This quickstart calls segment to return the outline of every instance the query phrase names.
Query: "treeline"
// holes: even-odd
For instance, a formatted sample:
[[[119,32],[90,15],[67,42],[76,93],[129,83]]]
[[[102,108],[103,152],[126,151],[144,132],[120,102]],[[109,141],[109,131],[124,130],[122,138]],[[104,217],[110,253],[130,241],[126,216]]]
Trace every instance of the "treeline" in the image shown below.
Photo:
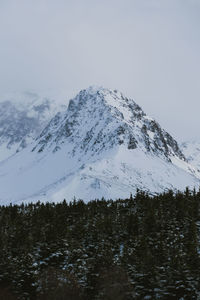
[[[67,203],[64,199],[63,203],[41,203],[21,205],[0,206],[0,300],[16,299],[61,300],[93,300],[170,299],[200,299],[200,192],[192,191],[186,189],[184,193],[171,191],[155,196],[151,196],[146,193],[138,191],[135,197],[130,196],[130,199],[119,199],[115,201],[97,200],[86,203],[80,200]]]

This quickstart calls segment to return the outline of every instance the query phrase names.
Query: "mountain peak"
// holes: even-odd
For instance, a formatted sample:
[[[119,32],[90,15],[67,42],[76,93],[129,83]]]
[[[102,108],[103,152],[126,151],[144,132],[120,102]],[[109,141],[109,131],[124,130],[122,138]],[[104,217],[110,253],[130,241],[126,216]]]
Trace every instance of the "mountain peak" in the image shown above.
[[[185,159],[176,141],[164,130],[160,126],[156,121],[145,114],[140,106],[135,103],[135,101],[126,97],[121,93],[115,90],[111,90],[101,87],[92,87],[81,91],[74,99],[70,100],[67,111],[62,114],[57,114],[41,134],[33,151],[37,149],[38,152],[43,152],[44,149],[50,149],[54,152],[61,148],[61,145],[67,143],[69,148],[73,147],[73,154],[77,153],[84,155],[89,152],[93,155],[97,155],[103,152],[122,145],[131,150],[138,148],[145,152],[162,156],[168,159],[172,156],[175,155],[184,160]]]
[[[103,99],[104,99],[106,104],[115,107],[117,104],[118,101],[121,105],[133,103],[136,105],[135,101],[133,99],[129,99],[126,97],[119,91],[115,89],[115,90],[110,89],[100,86],[91,86],[86,89],[81,90],[75,99],[83,99],[81,98],[87,99],[87,100],[96,98]],[[137,107],[139,108],[138,104]]]
[[[94,85],[92,85],[87,88],[80,91],[80,93],[86,92],[85,93],[93,95],[99,93],[104,94],[111,93],[115,93],[119,92],[117,90],[113,90],[108,88],[106,88],[102,86]]]

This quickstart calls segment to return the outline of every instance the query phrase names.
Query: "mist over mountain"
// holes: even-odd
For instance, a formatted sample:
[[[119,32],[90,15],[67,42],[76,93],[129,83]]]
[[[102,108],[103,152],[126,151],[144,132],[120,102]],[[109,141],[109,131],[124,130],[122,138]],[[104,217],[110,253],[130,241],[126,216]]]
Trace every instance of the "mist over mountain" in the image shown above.
[[[44,97],[32,92],[25,92],[23,93],[12,93],[1,98],[0,99],[0,161],[5,159],[19,151],[27,147],[27,145],[34,141],[35,138],[39,135],[41,131],[47,124],[57,111],[68,108],[64,103],[55,100],[50,98]]]

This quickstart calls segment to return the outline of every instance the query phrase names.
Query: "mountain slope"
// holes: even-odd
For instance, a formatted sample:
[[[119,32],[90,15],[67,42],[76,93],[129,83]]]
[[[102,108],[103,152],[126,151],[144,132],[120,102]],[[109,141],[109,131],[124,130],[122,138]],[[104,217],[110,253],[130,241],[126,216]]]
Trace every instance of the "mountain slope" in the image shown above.
[[[193,142],[184,142],[181,146],[182,151],[187,158],[188,162],[196,168],[200,170],[200,142],[196,141],[191,141]]]
[[[137,188],[144,189],[152,193],[160,192],[166,189],[183,189],[189,185],[193,187],[199,185],[200,173],[187,162],[177,143],[166,131],[162,129],[156,121],[146,115],[140,107],[132,100],[125,97],[119,92],[101,88],[90,88],[80,92],[69,104],[67,111],[58,114],[52,119],[33,144],[4,162],[0,163],[0,199],[3,203],[40,200],[59,201],[65,198],[70,201],[74,196],[87,200],[103,197],[108,198],[126,197],[135,192]]]
[[[34,93],[27,92],[20,94],[13,94],[5,96],[0,104],[0,161],[5,159],[12,155],[17,151],[19,151],[26,147],[30,143],[38,136],[41,131],[47,124],[57,111],[66,108],[64,105],[60,104],[58,105],[54,100],[39,96]]]

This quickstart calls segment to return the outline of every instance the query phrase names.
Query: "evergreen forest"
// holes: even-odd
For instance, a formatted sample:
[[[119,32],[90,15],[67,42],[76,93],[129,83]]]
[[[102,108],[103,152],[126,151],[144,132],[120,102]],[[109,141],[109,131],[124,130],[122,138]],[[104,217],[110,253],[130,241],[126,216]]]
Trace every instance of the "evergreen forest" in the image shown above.
[[[132,194],[129,199],[107,200],[103,199],[91,201],[87,203],[75,199],[69,203],[65,200],[60,203],[35,203],[16,205],[0,206],[0,300],[7,300],[36,300],[143,300],[155,299],[167,300],[200,299],[200,192],[191,191],[187,188],[184,192],[176,192],[170,191],[154,196],[140,190],[133,198]]]

